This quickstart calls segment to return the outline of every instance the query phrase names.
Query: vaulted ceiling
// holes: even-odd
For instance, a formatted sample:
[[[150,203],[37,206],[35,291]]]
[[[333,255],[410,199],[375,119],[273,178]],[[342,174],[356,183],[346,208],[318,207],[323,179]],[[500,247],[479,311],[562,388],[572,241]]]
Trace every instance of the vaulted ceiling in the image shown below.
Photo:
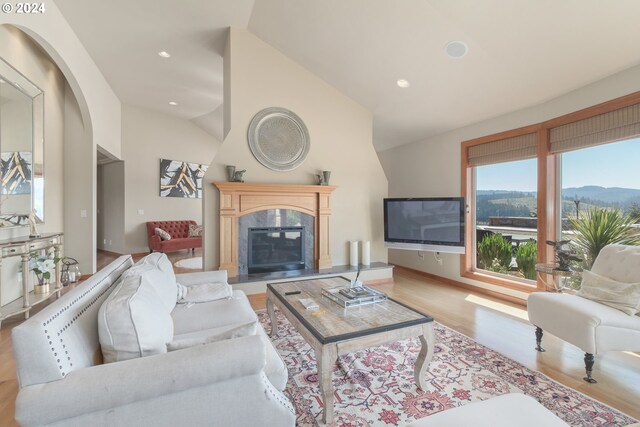
[[[399,0],[135,0],[54,0],[122,102],[162,111],[193,121],[214,134],[220,134],[223,94],[222,55],[227,26],[247,29],[370,110],[374,118],[374,146],[379,150],[413,142],[508,112],[535,105],[640,63],[640,3],[636,0]],[[463,41],[468,47],[467,55],[456,60],[446,55],[445,48],[450,41]],[[403,90],[396,85],[398,79],[407,79],[411,86]],[[159,50],[171,53],[169,60],[158,56]]]

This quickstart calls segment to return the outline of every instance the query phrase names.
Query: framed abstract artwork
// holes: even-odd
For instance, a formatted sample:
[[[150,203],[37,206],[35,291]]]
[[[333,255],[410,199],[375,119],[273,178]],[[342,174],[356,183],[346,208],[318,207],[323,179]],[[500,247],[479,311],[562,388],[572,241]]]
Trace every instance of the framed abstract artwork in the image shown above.
[[[174,160],[160,159],[160,197],[167,197],[190,198],[202,198],[202,180],[209,165]]]
[[[26,152],[5,152],[1,153],[1,166],[2,194],[8,195],[31,194],[32,172],[32,153],[28,151]]]

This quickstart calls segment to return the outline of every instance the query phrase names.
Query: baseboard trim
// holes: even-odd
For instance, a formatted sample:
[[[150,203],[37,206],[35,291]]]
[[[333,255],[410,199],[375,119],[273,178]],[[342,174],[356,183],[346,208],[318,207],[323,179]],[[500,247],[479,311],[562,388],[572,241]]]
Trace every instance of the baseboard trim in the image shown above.
[[[97,253],[98,252],[108,255],[112,256],[116,256],[118,257],[124,255],[117,252],[110,251],[102,249],[97,249]]]
[[[520,298],[472,285],[452,279],[426,272],[398,265],[394,265],[394,272],[400,272],[404,271],[421,276],[427,279],[439,282],[444,284],[461,288],[497,298],[498,299],[517,304],[526,307],[527,303],[525,299]]]
[[[385,278],[369,280],[365,280],[364,283],[366,285],[378,285],[391,284],[394,282],[393,277],[389,278]]]
[[[117,252],[110,251],[102,249],[97,249],[97,252],[99,252],[107,255],[119,257],[125,255],[129,255],[125,253],[125,254]],[[150,254],[150,252],[140,252],[136,253],[131,253],[132,257],[143,257]]]

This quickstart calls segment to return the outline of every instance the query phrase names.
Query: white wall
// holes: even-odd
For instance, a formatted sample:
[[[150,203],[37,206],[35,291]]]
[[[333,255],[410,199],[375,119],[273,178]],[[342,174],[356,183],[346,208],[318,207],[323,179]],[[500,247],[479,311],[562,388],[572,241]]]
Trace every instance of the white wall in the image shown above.
[[[383,245],[382,200],[387,194],[387,181],[372,144],[372,113],[252,34],[244,30],[231,28],[225,51],[225,112],[225,139],[205,178],[205,269],[217,268],[219,264],[218,245],[219,213],[218,192],[212,185],[212,181],[226,181],[225,165],[235,165],[239,169],[247,169],[244,181],[266,183],[315,184],[315,174],[322,170],[332,170],[330,185],[339,186],[333,193],[330,244],[333,265],[348,264],[347,241],[352,240],[370,240],[372,244],[372,261],[387,261],[387,252]],[[296,113],[305,123],[310,133],[311,147],[307,160],[297,169],[287,172],[274,172],[258,163],[250,152],[247,141],[247,131],[250,120],[260,110],[274,106],[286,108]]]
[[[148,247],[145,222],[156,220],[174,220],[191,219],[202,224],[202,199],[190,199],[166,197],[159,197],[159,171],[161,158],[207,164],[211,163],[221,143],[190,121],[178,118],[154,111],[123,104],[122,117],[122,132],[125,188],[124,237],[125,245],[123,253],[136,253],[149,251]],[[108,246],[104,248],[110,251],[119,252],[118,248]],[[138,210],[143,210],[145,214],[139,215]]]
[[[97,248],[118,253],[127,253],[124,237],[125,220],[124,216],[125,208],[124,202],[125,196],[124,162],[120,161],[114,162],[98,166],[97,179]]]
[[[389,196],[394,197],[415,197],[456,196],[460,195],[461,163],[461,142],[475,138],[540,122],[616,98],[640,90],[640,65],[601,80],[594,83],[542,104],[465,127],[416,143],[388,150],[378,153],[389,181]],[[444,263],[440,267],[429,253],[421,260],[416,251],[389,250],[389,259],[392,263],[512,295],[523,296],[521,293],[460,277],[460,255],[443,255]]]

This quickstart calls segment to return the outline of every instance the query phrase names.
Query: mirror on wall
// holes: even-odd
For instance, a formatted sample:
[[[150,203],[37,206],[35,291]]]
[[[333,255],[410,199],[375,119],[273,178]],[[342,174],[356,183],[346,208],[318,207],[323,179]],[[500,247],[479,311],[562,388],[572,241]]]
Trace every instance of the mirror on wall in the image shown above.
[[[7,227],[27,225],[29,213],[34,212],[39,223],[44,221],[44,95],[41,89],[1,58],[0,59],[0,147],[1,169],[0,214],[0,227]]]

